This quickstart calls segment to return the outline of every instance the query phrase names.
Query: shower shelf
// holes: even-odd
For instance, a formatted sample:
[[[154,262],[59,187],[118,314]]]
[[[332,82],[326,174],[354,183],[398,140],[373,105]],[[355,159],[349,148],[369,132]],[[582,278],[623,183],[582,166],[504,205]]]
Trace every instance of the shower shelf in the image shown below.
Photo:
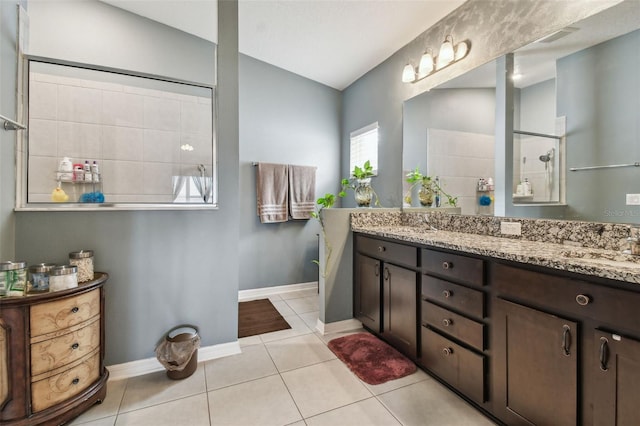
[[[640,162],[636,162],[634,163],[622,164],[612,165],[596,166],[578,167],[570,168],[569,170],[573,172],[576,171],[592,170],[601,169],[614,168],[635,167],[640,167]]]

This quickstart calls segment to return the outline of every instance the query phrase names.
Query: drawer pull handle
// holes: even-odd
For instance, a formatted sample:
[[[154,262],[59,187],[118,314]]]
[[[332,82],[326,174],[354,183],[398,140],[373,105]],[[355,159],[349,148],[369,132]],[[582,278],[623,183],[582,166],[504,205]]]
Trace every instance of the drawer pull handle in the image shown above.
[[[570,356],[571,338],[571,330],[569,326],[565,324],[563,327],[562,346],[563,352],[565,356]]]
[[[453,350],[450,348],[447,347],[443,348],[442,352],[444,356],[448,356],[453,354]]]
[[[444,290],[442,293],[442,294],[445,298],[449,298],[453,296],[453,292],[449,290]]]
[[[600,340],[601,342],[599,354],[600,368],[603,371],[607,371],[608,369],[607,365],[609,356],[608,339],[604,337],[601,337]]]
[[[386,251],[386,247],[384,246],[378,246],[378,249],[377,247],[378,252],[382,252]]]
[[[453,325],[453,320],[445,318],[445,319],[442,320],[443,325],[449,327],[447,326]]]
[[[74,314],[78,312],[79,310],[80,309],[76,306],[77,307],[73,307],[71,310],[71,313],[75,313]]]
[[[442,263],[442,268],[446,270],[454,268],[453,267],[453,263],[448,261],[446,261]]]
[[[73,379],[71,383],[74,385],[77,385],[80,381],[80,379],[76,377],[76,378]]]
[[[75,350],[79,348],[79,344],[77,342],[75,343],[71,346],[71,349]]]
[[[584,306],[588,305],[591,301],[591,299],[589,296],[582,294],[580,294],[576,296],[576,301],[579,305]]]

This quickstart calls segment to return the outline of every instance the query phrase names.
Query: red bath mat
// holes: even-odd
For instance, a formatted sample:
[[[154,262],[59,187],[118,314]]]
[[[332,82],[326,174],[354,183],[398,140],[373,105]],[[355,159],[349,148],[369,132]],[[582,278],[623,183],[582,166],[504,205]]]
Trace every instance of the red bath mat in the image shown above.
[[[360,379],[369,384],[374,385],[380,384],[409,375],[416,371],[416,365],[394,348],[369,333],[358,333],[334,339],[329,342],[328,346],[340,360],[344,362]]]

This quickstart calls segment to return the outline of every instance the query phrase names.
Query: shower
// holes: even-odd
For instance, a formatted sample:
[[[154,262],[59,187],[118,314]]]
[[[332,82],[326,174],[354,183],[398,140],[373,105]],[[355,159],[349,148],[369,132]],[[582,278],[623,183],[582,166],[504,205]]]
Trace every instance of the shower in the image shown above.
[[[539,156],[539,160],[544,163],[545,171],[545,198],[550,201],[553,189],[553,167],[554,163],[553,161],[555,153],[555,148],[550,148],[546,153]]]
[[[545,163],[545,170],[547,170],[549,165],[549,163],[553,157],[555,150],[554,148],[551,148],[547,153],[539,156],[539,160]]]

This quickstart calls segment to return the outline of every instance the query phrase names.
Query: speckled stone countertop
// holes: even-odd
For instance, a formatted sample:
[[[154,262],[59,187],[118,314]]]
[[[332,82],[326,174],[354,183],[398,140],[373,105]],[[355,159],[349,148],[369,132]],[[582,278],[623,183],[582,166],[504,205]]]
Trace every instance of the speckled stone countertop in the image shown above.
[[[624,254],[618,250],[586,247],[577,247],[543,241],[533,241],[522,239],[507,238],[463,232],[441,230],[433,231],[428,224],[416,225],[406,225],[403,220],[393,217],[386,217],[380,222],[373,223],[360,217],[354,220],[352,215],[352,230],[360,233],[442,248],[473,254],[535,265],[593,276],[640,284],[640,257]]]

